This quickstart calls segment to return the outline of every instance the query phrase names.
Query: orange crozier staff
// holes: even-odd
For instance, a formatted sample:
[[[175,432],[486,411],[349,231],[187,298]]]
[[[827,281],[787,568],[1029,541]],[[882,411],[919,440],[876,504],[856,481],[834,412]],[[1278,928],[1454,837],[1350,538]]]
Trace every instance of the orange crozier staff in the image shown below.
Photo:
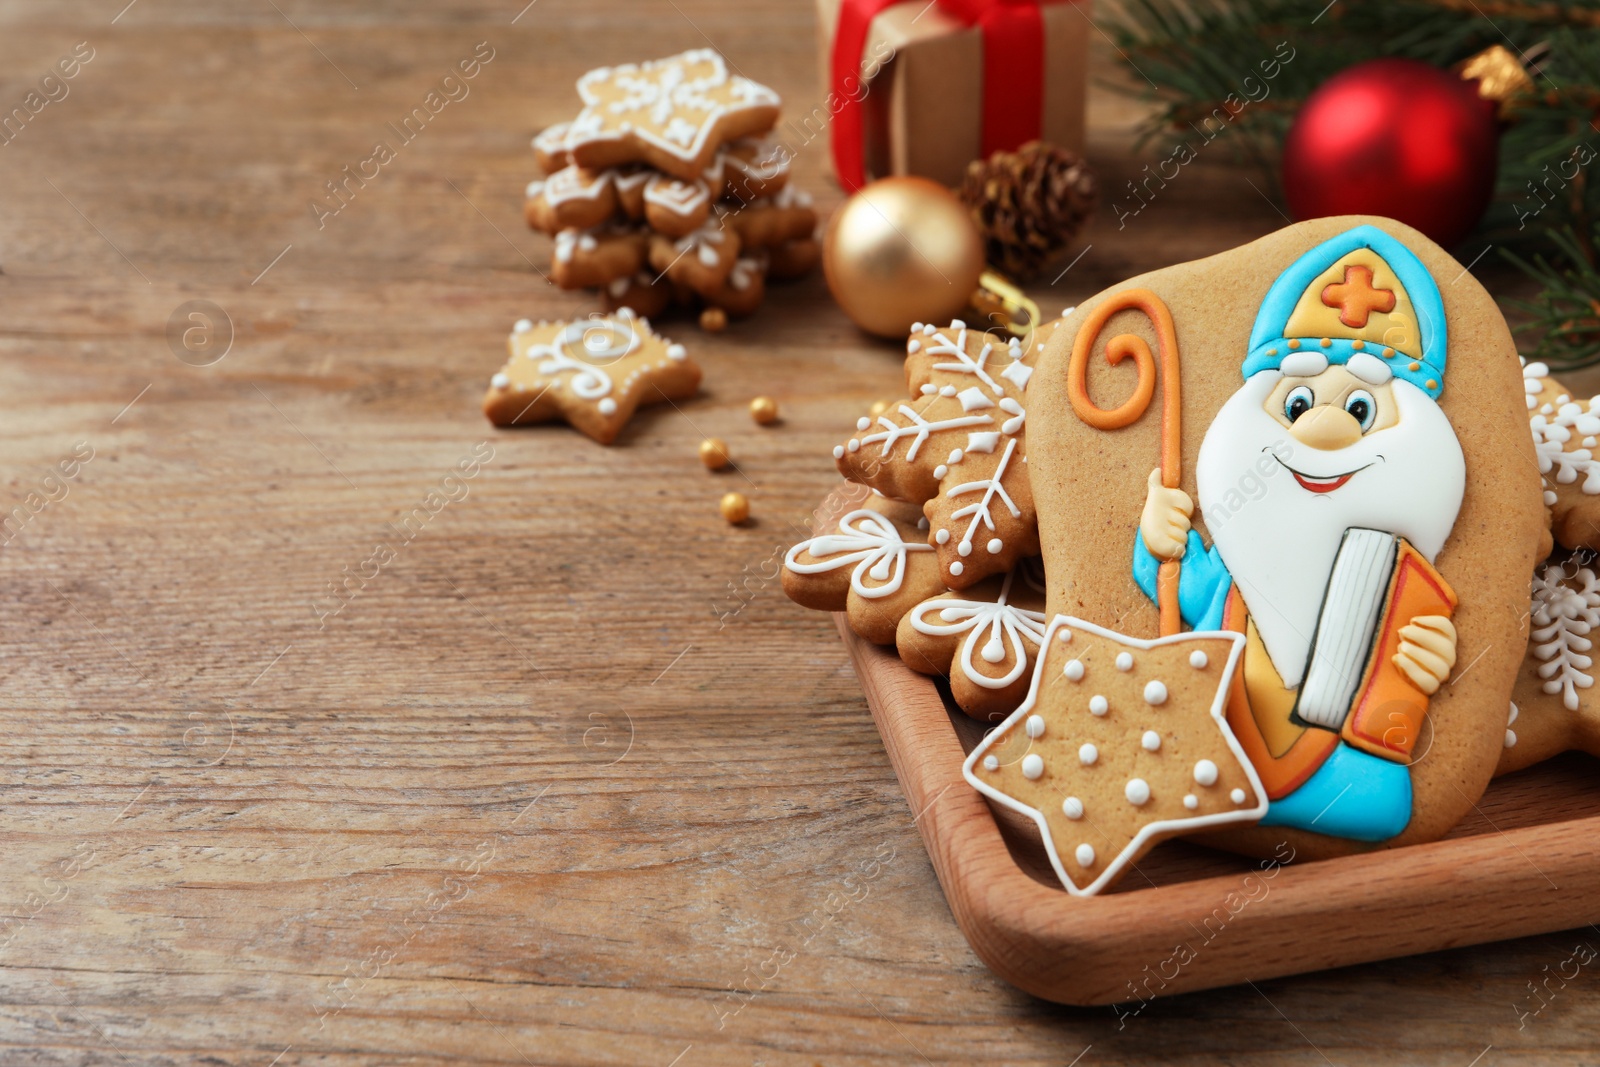
[[[1135,334],[1119,334],[1106,343],[1106,361],[1115,366],[1131,355],[1137,368],[1137,381],[1132,395],[1115,409],[1098,408],[1087,393],[1088,359],[1107,321],[1121,311],[1135,309],[1145,313],[1155,328],[1159,350],[1162,393],[1160,472],[1163,486],[1177,490],[1181,481],[1181,400],[1178,351],[1172,317],[1165,303],[1155,293],[1143,288],[1121,291],[1098,306],[1079,329],[1070,358],[1068,396],[1075,413],[1085,423],[1098,430],[1116,430],[1132,424],[1143,415],[1152,400],[1157,382],[1156,361],[1147,342]],[[1180,565],[1176,559],[1162,561],[1158,570],[1157,585],[1161,637],[1179,634],[1182,625],[1178,598]]]

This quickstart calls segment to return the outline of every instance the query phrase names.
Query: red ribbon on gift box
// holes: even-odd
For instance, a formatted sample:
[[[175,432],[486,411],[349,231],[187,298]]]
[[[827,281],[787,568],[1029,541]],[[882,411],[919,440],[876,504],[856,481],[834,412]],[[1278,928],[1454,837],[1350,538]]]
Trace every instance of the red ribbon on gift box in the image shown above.
[[[943,14],[981,30],[983,41],[983,113],[981,147],[984,158],[996,151],[1013,149],[1041,134],[1043,115],[1045,41],[1040,6],[1070,0],[935,0]],[[871,22],[883,10],[907,0],[843,0],[831,56],[831,81],[838,111],[833,120],[832,145],[836,174],[843,188],[852,192],[866,184],[861,103],[867,90],[860,82],[861,62]]]

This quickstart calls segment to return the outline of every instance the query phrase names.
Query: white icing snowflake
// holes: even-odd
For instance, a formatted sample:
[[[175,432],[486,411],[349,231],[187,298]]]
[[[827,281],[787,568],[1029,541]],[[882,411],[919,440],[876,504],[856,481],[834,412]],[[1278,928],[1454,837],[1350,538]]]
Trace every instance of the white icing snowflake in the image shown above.
[[[972,493],[982,493],[979,499],[952,512],[950,517],[957,522],[971,515],[971,521],[958,547],[959,553],[964,556],[970,553],[974,537],[980,522],[992,532],[997,530],[992,506],[996,498],[1008,509],[1013,518],[1020,518],[1021,511],[1004,488],[1003,479],[1016,446],[1016,439],[1007,440],[1005,452],[991,477],[953,486],[944,494],[952,500]]]
[[[1013,571],[1005,577],[998,599],[994,602],[953,599],[933,599],[920,604],[912,613],[911,625],[921,633],[938,636],[968,634],[961,648],[960,665],[965,676],[979,686],[990,689],[1002,689],[1014,683],[1027,667],[1026,643],[1038,649],[1043,639],[1047,615],[1042,612],[1018,608],[1008,603],[1014,575]],[[1008,642],[1014,663],[1006,675],[996,678],[983,674],[973,663],[975,649],[984,662],[997,665],[1006,659]],[[987,639],[979,649],[979,641],[986,633]]]
[[[1546,563],[1536,571],[1533,579],[1530,644],[1539,663],[1538,673],[1547,694],[1561,694],[1564,706],[1570,711],[1579,710],[1579,690],[1593,687],[1590,632],[1600,623],[1600,580],[1589,567],[1580,568],[1570,580],[1564,582],[1561,567]]]
[[[796,544],[786,553],[785,566],[793,572],[803,574],[820,573],[855,564],[851,579],[852,590],[859,596],[870,599],[886,597],[898,591],[902,585],[908,552],[933,550],[924,542],[905,542],[890,519],[874,511],[859,509],[846,514],[838,523],[839,533],[819,535]],[[802,551],[808,551],[814,562],[801,564],[797,558]],[[874,587],[864,584],[867,577],[880,584]]]
[[[1541,402],[1540,398],[1548,384],[1549,369],[1544,363],[1523,361],[1524,383],[1530,425],[1541,475],[1547,478],[1553,474],[1556,483],[1566,485],[1582,479],[1581,490],[1588,495],[1600,494],[1600,459],[1595,456],[1593,441],[1600,432],[1600,396],[1580,403],[1564,393],[1553,402]],[[1554,503],[1547,489],[1546,503]],[[1581,447],[1568,449],[1575,440]]]

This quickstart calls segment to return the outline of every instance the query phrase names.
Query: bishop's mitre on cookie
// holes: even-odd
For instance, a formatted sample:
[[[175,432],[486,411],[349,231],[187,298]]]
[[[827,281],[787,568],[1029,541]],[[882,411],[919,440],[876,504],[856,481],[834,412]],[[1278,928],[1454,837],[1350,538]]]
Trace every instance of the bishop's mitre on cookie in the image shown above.
[[[985,792],[1032,811],[1069,890],[1101,889],[1160,837],[1199,831],[1206,842],[1261,856],[1287,841],[1307,859],[1438,838],[1472,808],[1503,752],[1509,703],[1528,637],[1529,578],[1545,535],[1544,506],[1516,348],[1492,299],[1462,266],[1418,231],[1384,218],[1343,217],[1308,221],[1227,253],[1134,278],[1081,303],[1057,330],[1028,383],[1028,469],[1043,554],[1051,631],[1098,638],[1077,682],[1055,644],[1039,655],[1029,699],[1044,708],[1008,719],[1006,750],[986,779],[982,749],[968,771]],[[1203,644],[1206,663],[1226,662],[1229,674],[1162,666],[1160,704],[1141,708],[1125,674],[1117,702],[1082,681],[1104,670],[1110,643],[1182,639]],[[1113,747],[1126,758],[1096,780],[1090,764],[1073,767],[1058,744],[1029,766],[1006,762],[1044,739],[1103,733],[1122,712]],[[1223,804],[1196,789],[1195,763],[1203,757],[1219,782],[1243,775]],[[1185,757],[1166,761],[1174,733],[1183,731]],[[1144,755],[1127,744],[1149,734],[1158,746]]]

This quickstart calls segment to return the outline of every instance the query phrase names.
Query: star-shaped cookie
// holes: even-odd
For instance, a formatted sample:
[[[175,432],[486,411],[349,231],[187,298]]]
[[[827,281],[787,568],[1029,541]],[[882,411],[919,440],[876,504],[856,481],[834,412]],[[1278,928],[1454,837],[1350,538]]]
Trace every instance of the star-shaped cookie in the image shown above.
[[[638,405],[694,395],[702,375],[683,347],[654,334],[646,321],[623,309],[612,315],[567,322],[517,322],[509,339],[509,360],[493,378],[484,402],[485,415],[497,426],[521,425],[562,418],[603,445],[614,441]]]
[[[1092,895],[1103,891],[1161,839],[1225,825],[1258,821],[1267,811],[1267,793],[1225,720],[1223,705],[1246,639],[1240,634],[1202,631],[1147,641],[1128,637],[1070,616],[1056,616],[1049,625],[1027,700],[969,754],[962,770],[969,783],[990,799],[1035,820],[1053,868],[1071,895]]]
[[[943,592],[917,605],[900,620],[895,641],[902,660],[918,672],[949,677],[954,700],[966,713],[982,721],[996,721],[1013,711],[1027,694],[1047,619],[1042,561],[1030,558],[1009,573],[990,577],[960,592]]]
[[[696,181],[709,168],[723,142],[769,131],[777,120],[780,99],[770,88],[729,72],[722,57],[711,49],[697,49],[661,60],[592,70],[576,83],[585,107],[566,129],[564,144],[566,156],[581,166],[597,168],[642,161],[686,181]]]
[[[1021,559],[1039,553],[1037,520],[1026,470],[1025,411],[1023,403],[1036,357],[1055,325],[1041,326],[1025,349],[1021,340],[983,333],[956,319],[948,327],[915,326],[907,343],[906,373],[911,399],[893,406],[874,419],[861,418],[855,435],[833,450],[837,465],[846,478],[866,484],[893,498],[924,504],[932,544],[938,553],[943,582],[953,589],[965,588],[989,576],[1010,571]]]

